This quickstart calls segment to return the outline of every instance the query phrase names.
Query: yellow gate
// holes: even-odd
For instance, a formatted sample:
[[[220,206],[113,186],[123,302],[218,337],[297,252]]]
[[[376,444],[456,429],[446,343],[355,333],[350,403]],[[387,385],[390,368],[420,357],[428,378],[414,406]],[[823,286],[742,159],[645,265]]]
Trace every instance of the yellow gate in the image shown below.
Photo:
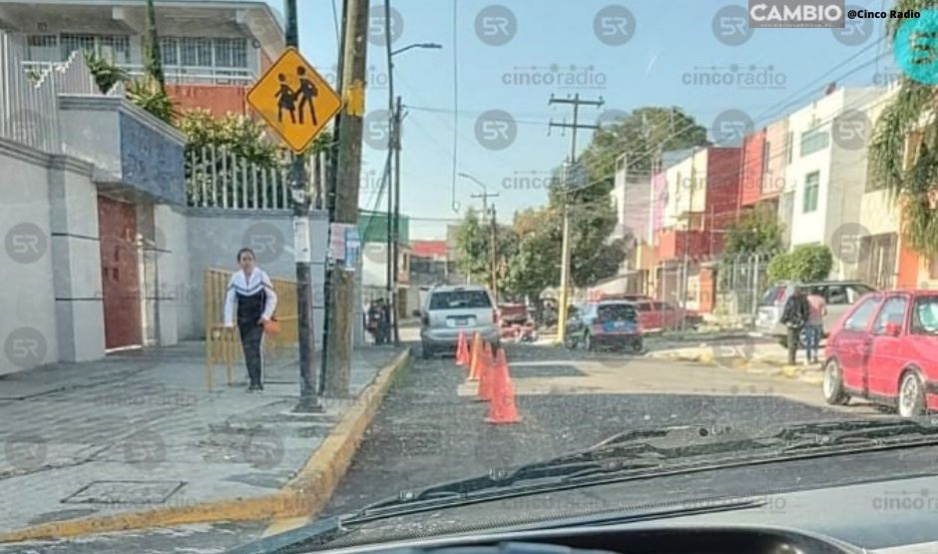
[[[213,391],[213,375],[217,365],[226,367],[226,381],[229,386],[233,383],[233,367],[243,356],[239,335],[236,328],[225,328],[223,319],[227,286],[233,272],[219,269],[207,269],[204,273],[203,302],[203,319],[205,327],[206,362],[206,375],[208,391]],[[280,333],[264,337],[264,364],[283,359],[295,354],[298,337],[297,296],[297,282],[292,280],[271,278],[278,300],[275,316],[281,327]]]

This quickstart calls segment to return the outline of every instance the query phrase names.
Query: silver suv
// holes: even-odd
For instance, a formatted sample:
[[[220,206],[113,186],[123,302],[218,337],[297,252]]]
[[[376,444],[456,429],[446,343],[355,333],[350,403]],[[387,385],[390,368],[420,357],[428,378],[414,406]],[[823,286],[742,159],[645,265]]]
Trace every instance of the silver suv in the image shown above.
[[[421,313],[421,330],[422,356],[426,359],[440,353],[451,353],[455,351],[460,332],[464,333],[467,340],[471,340],[475,333],[479,333],[482,339],[496,347],[500,345],[500,330],[498,326],[498,313],[489,291],[484,286],[439,286],[430,290]]]
[[[862,296],[876,289],[858,281],[829,281],[825,282],[802,283],[786,282],[777,283],[768,290],[760,301],[755,324],[756,330],[766,335],[782,337],[788,333],[785,325],[780,322],[781,315],[788,299],[793,293],[795,286],[801,286],[806,288],[808,292],[815,292],[825,299],[827,306],[827,314],[824,318],[824,333],[828,331],[842,314]]]

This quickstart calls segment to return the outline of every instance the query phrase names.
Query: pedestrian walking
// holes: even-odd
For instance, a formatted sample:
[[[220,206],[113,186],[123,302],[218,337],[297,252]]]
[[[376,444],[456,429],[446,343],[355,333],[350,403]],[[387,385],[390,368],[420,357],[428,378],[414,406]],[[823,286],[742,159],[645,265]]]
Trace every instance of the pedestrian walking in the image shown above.
[[[818,363],[818,355],[819,343],[823,333],[823,319],[827,312],[826,302],[823,296],[821,296],[817,290],[813,290],[807,297],[809,309],[809,313],[805,329],[805,339],[806,363]]]
[[[809,307],[807,299],[801,286],[795,286],[793,293],[786,303],[780,321],[787,326],[787,336],[788,358],[789,365],[795,365],[798,352],[801,332],[808,320],[809,314]]]
[[[255,254],[251,248],[242,248],[236,256],[241,269],[234,273],[228,283],[224,309],[224,323],[227,328],[232,328],[237,323],[250,383],[248,391],[263,390],[262,374],[263,368],[263,360],[262,349],[266,328],[274,326],[274,313],[277,303],[277,297],[269,276],[255,264]]]
[[[379,299],[379,313],[380,313],[378,326],[380,338],[380,344],[386,344],[390,342],[391,316],[391,307],[390,302],[382,298],[383,299]]]

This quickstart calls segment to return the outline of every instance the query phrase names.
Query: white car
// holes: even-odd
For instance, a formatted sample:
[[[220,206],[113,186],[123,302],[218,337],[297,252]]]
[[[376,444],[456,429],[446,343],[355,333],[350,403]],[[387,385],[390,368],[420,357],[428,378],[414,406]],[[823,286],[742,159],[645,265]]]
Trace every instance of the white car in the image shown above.
[[[455,352],[460,332],[464,334],[467,340],[471,340],[475,333],[479,333],[482,339],[496,347],[500,346],[500,330],[498,324],[498,311],[487,288],[470,284],[469,286],[439,286],[430,290],[421,313],[421,330],[422,356],[426,359],[438,354]]]

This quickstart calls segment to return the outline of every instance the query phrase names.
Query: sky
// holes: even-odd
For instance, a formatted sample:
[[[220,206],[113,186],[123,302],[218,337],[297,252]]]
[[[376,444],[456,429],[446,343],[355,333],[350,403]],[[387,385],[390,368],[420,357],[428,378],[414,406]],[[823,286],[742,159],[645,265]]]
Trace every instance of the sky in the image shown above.
[[[831,80],[842,86],[881,86],[898,74],[881,20],[848,21],[845,29],[753,29],[735,23],[746,13],[745,4],[713,0],[502,0],[497,3],[481,0],[391,0],[392,50],[414,43],[437,42],[442,49],[413,49],[394,57],[394,82],[406,110],[402,131],[401,211],[411,217],[410,240],[444,238],[446,222],[456,222],[467,207],[480,207],[482,186],[455,174],[466,173],[485,185],[501,221],[509,222],[515,211],[545,203],[547,176],[570,154],[571,132],[549,127],[549,122],[572,123],[572,107],[567,104],[549,105],[551,95],[563,99],[578,93],[583,100],[604,100],[602,107],[580,106],[580,123],[595,124],[644,106],[677,106],[710,130],[712,139],[734,140],[715,131],[742,126],[759,128],[816,99]],[[383,30],[383,0],[372,2],[369,38],[364,157],[360,206],[385,210],[387,195],[378,197],[386,152],[387,69]],[[342,0],[299,0],[300,52],[333,83],[339,42],[336,21]],[[847,8],[888,9],[892,0],[848,1]],[[592,130],[578,131],[577,150],[587,146]],[[281,2],[268,2],[282,14]]]

